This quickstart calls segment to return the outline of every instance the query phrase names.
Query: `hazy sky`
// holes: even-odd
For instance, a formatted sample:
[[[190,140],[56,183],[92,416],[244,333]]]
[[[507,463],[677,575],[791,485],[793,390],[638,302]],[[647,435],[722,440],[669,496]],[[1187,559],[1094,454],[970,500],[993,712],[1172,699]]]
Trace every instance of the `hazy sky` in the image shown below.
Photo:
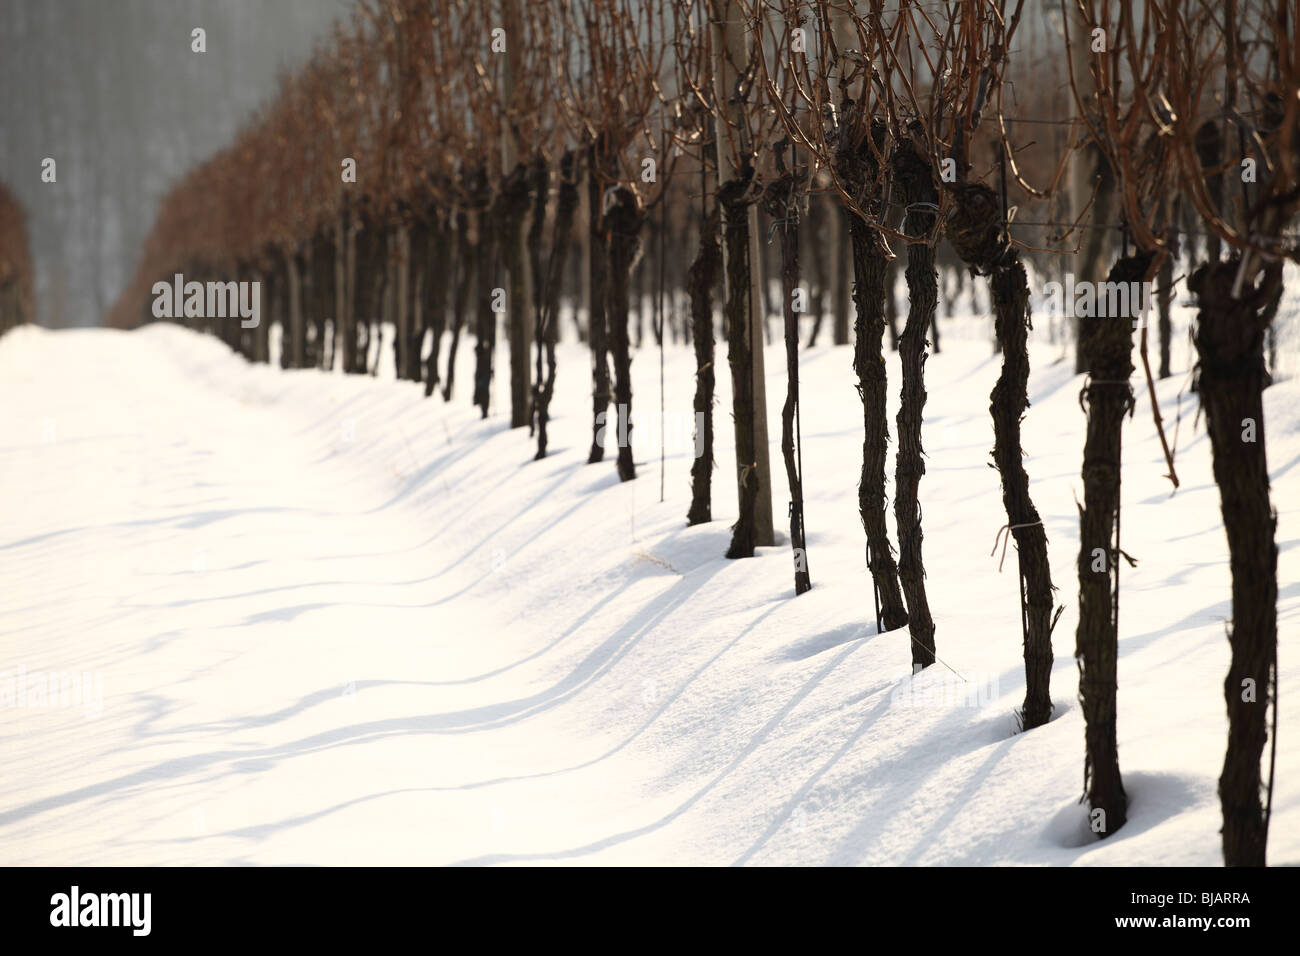
[[[279,72],[302,60],[352,4],[347,0],[1,0],[0,5],[0,175],[25,205],[36,267],[39,315],[51,325],[97,325],[131,274],[163,192],[190,167],[230,142],[239,126],[274,93]],[[41,183],[41,163],[46,156],[56,159],[57,183]],[[207,53],[191,52],[191,35],[196,26],[205,29]]]

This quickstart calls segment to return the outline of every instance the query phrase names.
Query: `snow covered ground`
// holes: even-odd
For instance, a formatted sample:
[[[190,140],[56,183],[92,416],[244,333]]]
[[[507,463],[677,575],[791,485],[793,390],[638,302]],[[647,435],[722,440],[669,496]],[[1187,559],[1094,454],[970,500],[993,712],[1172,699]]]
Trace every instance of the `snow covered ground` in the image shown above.
[[[0,864],[271,863],[1220,864],[1217,786],[1226,735],[1222,685],[1228,662],[1229,574],[1208,444],[1184,373],[1158,384],[1159,403],[1177,439],[1181,490],[1171,496],[1143,387],[1125,433],[1123,545],[1140,563],[1123,571],[1119,739],[1131,821],[1104,843],[1085,833],[1083,739],[1074,665],[1076,513],[1083,423],[1077,379],[1059,348],[1036,341],[1024,446],[1064,612],[1055,632],[1054,722],[1018,735],[1013,713],[1024,695],[1014,555],[1001,574],[990,549],[1003,522],[986,399],[999,370],[982,321],[944,320],[943,353],[930,359],[925,434],[930,469],[921,486],[929,589],[941,663],[913,678],[906,631],[876,635],[855,494],[862,432],[849,348],[818,347],[802,354],[803,427],[812,592],[794,599],[788,544],[736,563],[723,558],[736,508],[727,374],[720,374],[713,524],[686,529],[693,359],[684,347],[667,350],[666,502],[660,500],[657,353],[643,350],[634,360],[638,481],[620,485],[611,460],[587,467],[589,360],[581,345],[562,346],[550,458],[535,463],[526,433],[508,430],[507,354],[499,355],[494,415],[482,422],[467,401],[473,350],[464,347],[456,401],[426,400],[416,384],[249,366],[215,341],[169,325],[133,332],[16,330],[0,340],[0,677],[47,689],[51,674],[68,675],[67,694],[10,696],[0,710]],[[1267,434],[1280,548],[1281,718],[1270,862],[1300,864],[1300,382],[1290,379],[1267,391]],[[776,444],[784,363],[778,345],[767,354],[776,522],[782,526],[788,494]]]

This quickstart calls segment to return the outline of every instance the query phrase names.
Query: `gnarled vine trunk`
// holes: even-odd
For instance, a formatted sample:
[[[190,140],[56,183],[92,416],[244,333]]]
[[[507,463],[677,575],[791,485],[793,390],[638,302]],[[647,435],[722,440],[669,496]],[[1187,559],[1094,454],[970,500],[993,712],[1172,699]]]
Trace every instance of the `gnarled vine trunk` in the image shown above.
[[[339,323],[336,289],[337,274],[335,258],[336,254],[331,232],[324,227],[317,232],[313,242],[311,261],[312,320],[316,333],[312,363],[320,368],[332,369],[333,351],[333,336],[328,335],[328,330],[333,329],[336,336]]]
[[[1264,363],[1264,336],[1271,298],[1281,281],[1280,265],[1270,263],[1258,288],[1248,284],[1234,296],[1233,288],[1241,262],[1236,258],[1201,266],[1188,282],[1198,301],[1196,338],[1200,400],[1204,408],[1229,551],[1232,586],[1231,662],[1224,686],[1228,717],[1228,744],[1218,787],[1223,813],[1223,849],[1225,866],[1265,866],[1268,812],[1261,804],[1261,758],[1268,734],[1267,716],[1276,684],[1277,652],[1277,576],[1276,515],[1270,503],[1262,393],[1267,381]]]
[[[1003,241],[1001,209],[995,194],[986,185],[961,183],[952,187],[955,201],[946,223],[946,232],[957,254],[978,273],[989,274],[996,338],[1002,358],[1001,373],[989,399],[994,431],[993,461],[1000,475],[1007,531],[1016,542],[1022,599],[1021,618],[1027,692],[1021,714],[1022,726],[1027,730],[1047,722],[1051,715],[1050,680],[1053,656],[1051,644],[1053,592],[1047,553],[1047,541],[1041,518],[1030,496],[1021,437],[1021,420],[1029,405],[1027,391],[1029,368],[1027,341],[1029,325],[1029,292],[1026,274],[1017,251]]]
[[[477,247],[470,235],[469,213],[460,208],[455,216],[456,248],[456,272],[452,311],[452,329],[449,343],[443,392],[444,401],[450,401],[454,385],[456,360],[462,328],[465,324],[471,291],[475,286],[476,271],[478,262]]]
[[[535,407],[538,446],[535,459],[546,457],[550,403],[553,397],[556,377],[556,348],[558,333],[561,285],[571,244],[575,214],[579,202],[578,181],[578,156],[573,150],[568,150],[561,159],[558,193],[551,248],[541,300],[537,336],[537,396]],[[546,362],[545,372],[542,366],[543,354]]]
[[[926,591],[919,484],[925,470],[922,441],[923,410],[927,399],[924,376],[928,330],[932,327],[937,313],[938,289],[935,246],[931,241],[909,242],[905,276],[909,305],[904,327],[897,340],[902,376],[899,408],[894,511],[899,542],[899,577],[906,604],[914,667],[925,667],[935,663],[935,628]],[[935,227],[938,194],[932,176],[930,160],[911,139],[904,139],[897,146],[892,164],[902,197],[908,208],[905,224],[909,237],[928,237]]]
[[[1118,764],[1117,733],[1118,583],[1120,553],[1118,536],[1122,457],[1122,423],[1132,406],[1133,394],[1129,381],[1132,370],[1132,331],[1136,308],[1127,314],[1078,317],[1079,347],[1088,376],[1083,396],[1088,418],[1082,472],[1084,499],[1080,520],[1079,585],[1079,619],[1076,638],[1080,701],[1085,720],[1085,782],[1094,831],[1104,838],[1119,829],[1127,819],[1127,801]],[[1150,259],[1146,255],[1118,259],[1106,281],[1127,283],[1144,281]]]
[[[607,238],[609,252],[608,291],[606,318],[614,373],[614,397],[617,419],[617,472],[622,482],[636,478],[632,446],[630,351],[628,323],[631,276],[640,254],[640,232],[645,220],[645,214],[634,192],[621,186],[615,189],[603,220],[602,230]]]
[[[757,452],[754,437],[753,361],[750,352],[750,333],[749,208],[753,200],[753,171],[750,167],[741,177],[729,180],[719,188],[718,198],[723,212],[727,291],[724,313],[733,391],[733,403],[739,510],[726,557],[734,559],[753,556],[757,545],[757,530],[755,520],[759,475],[756,463]]]
[[[602,227],[603,194],[608,163],[597,141],[589,146],[588,173],[589,245],[588,318],[588,339],[592,355],[593,395],[592,443],[587,463],[601,462],[604,456],[603,438],[610,399],[610,375],[609,371],[606,322],[608,246]]]
[[[433,394],[439,383],[439,363],[442,340],[446,322],[446,296],[454,274],[447,266],[451,251],[450,221],[440,214],[429,225],[426,259],[422,266],[421,300],[421,332],[417,341],[422,341],[425,328],[430,332],[430,350],[426,360],[424,373],[426,397]],[[418,349],[413,358],[418,365],[420,358]]]
[[[864,417],[863,457],[858,490],[859,510],[867,541],[868,565],[879,604],[878,626],[883,630],[893,630],[907,624],[908,618],[886,521],[885,467],[889,437],[886,416],[886,370],[882,351],[885,325],[885,277],[887,269],[887,255],[877,234],[853,212],[844,210],[851,245],[854,281],[853,295],[856,311],[854,326],[854,369]]]
[[[778,226],[780,263],[783,298],[781,310],[784,320],[784,341],[786,353],[787,392],[782,411],[782,431],[781,448],[791,495],[789,511],[791,543],[794,566],[794,584],[796,596],[811,590],[805,531],[801,466],[796,457],[796,418],[799,400],[798,331],[799,312],[794,299],[799,293],[799,191],[804,183],[795,171],[787,171],[767,186],[764,193],[764,208]],[[784,165],[783,153],[778,152],[778,165]]]
[[[493,294],[497,277],[497,261],[496,222],[499,211],[498,205],[495,201],[489,207],[480,209],[478,218],[476,322],[474,404],[480,409],[482,418],[488,417],[497,329],[497,314],[493,308]]]
[[[352,338],[350,356],[351,362],[346,371],[364,375],[368,370],[368,361],[373,332],[380,308],[386,283],[385,236],[378,224],[368,219],[363,221],[354,235],[355,257],[354,304],[351,329]]]
[[[842,212],[848,235],[854,281],[852,295],[855,308],[853,365],[864,416],[863,458],[858,490],[859,510],[867,542],[867,561],[873,584],[878,630],[891,630],[904,626],[908,619],[886,521],[885,466],[889,436],[886,414],[886,369],[883,354],[883,339],[886,322],[886,280],[889,253],[879,232],[847,205]],[[845,129],[835,162],[840,176],[868,214],[879,213],[883,201],[880,194],[878,157],[884,148],[887,130],[881,121],[874,121],[856,137],[851,129]]]

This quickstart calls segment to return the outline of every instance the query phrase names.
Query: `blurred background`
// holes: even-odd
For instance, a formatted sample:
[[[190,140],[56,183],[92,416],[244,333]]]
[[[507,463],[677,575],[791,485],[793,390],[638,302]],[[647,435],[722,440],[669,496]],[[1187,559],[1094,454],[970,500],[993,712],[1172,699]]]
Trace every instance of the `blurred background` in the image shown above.
[[[5,0],[0,5],[0,176],[25,208],[35,270],[37,321],[52,327],[96,325],[129,278],[166,188],[195,164],[230,142],[239,126],[274,94],[279,73],[303,60],[350,4],[345,0]],[[41,163],[47,156],[56,160],[57,183],[41,182]],[[206,30],[206,53],[191,51],[194,28]]]

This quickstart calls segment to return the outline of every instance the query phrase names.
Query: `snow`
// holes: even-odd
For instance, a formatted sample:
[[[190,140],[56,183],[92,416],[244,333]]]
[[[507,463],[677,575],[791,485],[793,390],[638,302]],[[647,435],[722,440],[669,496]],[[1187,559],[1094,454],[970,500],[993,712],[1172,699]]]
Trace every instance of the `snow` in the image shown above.
[[[15,330],[0,340],[0,580],[0,674],[88,674],[86,698],[0,706],[0,864],[371,864],[538,863],[1220,865],[1217,777],[1223,760],[1230,579],[1207,437],[1187,385],[1184,339],[1175,354],[1179,375],[1156,384],[1184,487],[1172,496],[1143,386],[1125,432],[1123,548],[1140,561],[1122,574],[1119,710],[1120,762],[1132,806],[1127,827],[1100,843],[1086,829],[1075,662],[1077,510],[1083,426],[1078,379],[1039,319],[1024,440],[1034,499],[1044,518],[1062,617],[1054,633],[1053,722],[1017,734],[1023,679],[1014,555],[1001,573],[990,549],[1004,521],[986,405],[999,367],[982,320],[943,319],[943,353],[929,358],[922,501],[929,591],[940,663],[912,677],[906,630],[876,635],[855,498],[862,429],[848,346],[804,350],[802,423],[812,592],[795,599],[787,536],[749,561],[723,559],[736,502],[727,374],[719,375],[713,523],[687,529],[694,359],[686,347],[667,348],[666,501],[659,502],[658,354],[649,348],[634,356],[637,482],[619,484],[612,460],[588,467],[589,358],[582,345],[562,344],[548,459],[508,423],[507,352],[498,355],[493,414],[484,422],[468,404],[473,349],[461,348],[456,400],[426,399],[417,384],[247,365],[214,340],[163,324],[135,332]],[[1269,861],[1300,864],[1300,683],[1295,626],[1300,609],[1300,382],[1286,379],[1266,391],[1267,439],[1278,519],[1281,719]],[[778,342],[766,353],[776,522],[782,528],[788,496],[777,444],[785,362]],[[899,364],[889,357],[890,393],[897,400]]]

